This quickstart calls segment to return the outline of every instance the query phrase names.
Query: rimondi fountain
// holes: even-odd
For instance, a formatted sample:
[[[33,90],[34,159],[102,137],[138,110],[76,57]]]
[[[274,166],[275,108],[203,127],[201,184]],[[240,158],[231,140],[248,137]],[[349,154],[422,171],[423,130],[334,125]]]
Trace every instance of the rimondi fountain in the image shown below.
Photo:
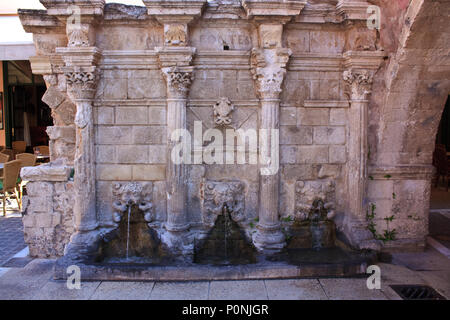
[[[365,191],[367,176],[367,110],[373,77],[385,55],[378,48],[376,30],[367,29],[365,17],[368,4],[364,1],[269,1],[143,0],[144,6],[105,4],[103,0],[41,0],[47,11],[19,10],[25,30],[34,34],[37,56],[31,59],[33,72],[44,76],[48,89],[43,99],[52,109],[55,124],[49,130],[52,163],[22,170],[22,176],[29,181],[24,221],[27,241],[33,256],[60,256],[55,268],[55,278],[65,278],[68,265],[79,265],[83,279],[147,280],[154,279],[182,280],[335,276],[364,273],[374,255],[370,251],[381,246],[367,228]]]

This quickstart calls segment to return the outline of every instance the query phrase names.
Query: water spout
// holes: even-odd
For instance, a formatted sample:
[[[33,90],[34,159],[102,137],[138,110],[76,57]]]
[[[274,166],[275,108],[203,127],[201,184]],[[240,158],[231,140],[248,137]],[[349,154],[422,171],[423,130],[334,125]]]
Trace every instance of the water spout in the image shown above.
[[[131,208],[131,204],[129,204],[127,205],[128,209],[128,213],[127,228],[127,233],[126,250],[126,260],[130,259],[129,258],[129,247],[130,229],[130,224]]]
[[[224,204],[222,208],[222,214],[223,214],[225,219],[224,226],[224,236],[225,260],[226,262],[228,259],[227,246],[227,242],[228,224],[228,209],[226,204]]]

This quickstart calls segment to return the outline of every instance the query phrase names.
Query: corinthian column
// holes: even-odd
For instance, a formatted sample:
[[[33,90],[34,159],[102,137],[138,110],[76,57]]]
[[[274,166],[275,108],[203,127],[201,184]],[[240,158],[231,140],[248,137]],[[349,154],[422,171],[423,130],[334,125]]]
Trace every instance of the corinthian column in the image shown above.
[[[258,250],[269,253],[281,250],[285,244],[285,238],[281,230],[278,211],[279,191],[279,113],[281,86],[285,76],[286,72],[285,68],[291,53],[289,49],[278,47],[273,48],[269,47],[264,49],[252,49],[252,71],[254,78],[261,105],[260,132],[260,164],[259,221],[253,241]],[[278,26],[270,26],[280,30],[280,40],[281,38],[282,25]],[[265,38],[264,43],[272,43],[269,39]]]
[[[97,84],[97,73],[96,66],[77,65],[75,60],[88,58],[96,61],[99,59],[100,53],[96,47],[86,47],[82,48],[67,48],[57,50],[64,55],[64,59],[71,62],[66,62],[66,67],[64,68],[67,86],[67,92],[72,101],[75,103],[77,108],[75,120],[76,130],[76,147],[74,163],[74,167],[75,173],[74,177],[75,197],[74,213],[76,230],[82,232],[94,230],[97,226],[96,209],[95,164],[95,144],[93,110],[92,104]]]
[[[54,10],[58,18],[66,23],[66,30],[68,41],[68,46],[63,48],[57,48],[56,52],[61,55],[65,65],[62,69],[64,73],[67,86],[67,94],[76,106],[75,124],[76,128],[76,147],[74,161],[74,190],[75,194],[74,215],[75,228],[78,233],[85,233],[96,229],[98,225],[96,213],[95,135],[94,131],[93,100],[95,96],[98,81],[97,66],[101,56],[101,51],[95,47],[95,29],[97,18],[103,14],[104,0],[94,0],[89,2],[76,0],[73,7],[64,8],[53,3],[49,10]]]
[[[169,232],[162,236],[162,240],[175,252],[179,252],[183,254],[188,254],[192,253],[193,245],[190,241],[187,232],[190,226],[187,215],[186,205],[187,201],[187,186],[186,163],[172,158],[172,152],[177,144],[181,143],[182,136],[179,135],[186,129],[186,111],[187,99],[190,86],[193,79],[193,73],[194,67],[189,65],[195,52],[195,48],[179,46],[167,46],[162,48],[157,48],[158,56],[162,72],[167,84],[167,148],[166,183],[167,205],[167,220],[165,224],[165,229]],[[186,158],[191,155],[182,155]]]
[[[184,255],[193,253],[193,243],[188,236],[189,223],[186,209],[187,185],[186,168],[185,163],[174,162],[171,156],[173,148],[180,141],[172,141],[172,134],[179,130],[186,130],[186,107],[188,94],[193,77],[193,67],[191,62],[196,49],[189,46],[189,24],[201,15],[208,0],[190,0],[176,1],[154,0],[143,0],[148,10],[148,14],[154,16],[164,28],[164,47],[156,48],[160,67],[167,84],[167,156],[166,177],[167,199],[167,219],[165,226],[168,233],[162,235],[162,240],[175,252],[180,252]]]
[[[173,148],[180,142],[172,139],[172,134],[178,130],[186,130],[186,112],[187,96],[192,77],[193,67],[184,66],[186,67],[169,67],[161,68],[167,84],[167,157],[168,161],[166,169],[167,209],[167,221],[165,226],[168,231],[175,232],[186,231],[189,227],[189,223],[187,217],[186,205],[187,187],[186,168],[185,163],[181,163],[173,162],[176,160],[171,158]]]
[[[365,197],[367,185],[368,125],[368,111],[369,99],[372,89],[373,77],[381,62],[383,54],[378,52],[347,52],[344,56],[346,69],[343,74],[343,79],[346,85],[346,94],[350,100],[349,121],[349,133],[348,151],[349,157],[347,165],[348,179],[348,194],[350,195],[348,199],[349,214],[346,218],[345,228],[347,229],[347,235],[350,241],[355,247],[376,249],[378,246],[371,233],[367,230]]]
[[[283,248],[285,244],[285,238],[281,230],[278,211],[279,193],[279,133],[279,111],[281,87],[286,73],[286,65],[291,54],[290,50],[282,47],[282,41],[283,25],[290,21],[293,17],[299,15],[306,4],[306,0],[279,1],[265,0],[243,0],[242,4],[248,16],[258,28],[259,48],[252,49],[251,65],[257,91],[260,99],[261,109],[260,127],[263,140],[260,144],[260,159],[263,163],[260,169],[259,212],[259,221],[253,241],[258,250],[269,253],[276,252]],[[266,159],[270,159],[269,164]]]

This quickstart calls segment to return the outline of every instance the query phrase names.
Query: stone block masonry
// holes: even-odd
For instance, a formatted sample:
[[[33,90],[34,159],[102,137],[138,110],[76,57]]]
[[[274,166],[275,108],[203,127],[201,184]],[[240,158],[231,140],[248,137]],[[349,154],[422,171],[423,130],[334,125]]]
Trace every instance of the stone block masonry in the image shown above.
[[[131,197],[125,190],[141,190],[134,200],[144,198],[145,220],[175,256],[192,256],[195,237],[203,237],[207,229],[204,219],[204,187],[212,184],[219,195],[223,185],[242,185],[240,226],[259,251],[270,254],[281,250],[287,242],[281,228],[282,218],[296,215],[296,203],[312,205],[295,187],[334,186],[322,195],[333,199],[337,229],[352,247],[360,249],[400,249],[423,248],[426,232],[433,131],[437,125],[442,97],[448,95],[448,60],[444,53],[448,45],[445,36],[450,31],[439,15],[450,5],[449,1],[411,1],[407,8],[399,8],[387,1],[382,8],[387,27],[378,32],[367,28],[367,1],[278,1],[260,0],[208,1],[204,0],[172,1],[170,8],[161,0],[144,0],[142,6],[106,4],[104,0],[75,0],[70,3],[80,7],[80,29],[72,30],[66,4],[56,0],[46,0],[44,11],[19,10],[24,30],[33,34],[38,56],[32,58],[33,72],[44,76],[47,87],[43,100],[52,110],[55,125],[47,129],[50,139],[51,161],[49,165],[23,169],[22,175],[29,181],[24,213],[25,238],[32,256],[52,257],[83,252],[92,249],[102,236],[116,227],[119,197]],[[175,129],[193,130],[196,122],[201,122],[202,130],[214,129],[224,134],[227,129],[277,130],[279,139],[271,135],[267,144],[278,146],[279,169],[271,176],[261,175],[261,164],[175,164],[171,159],[171,152],[178,142],[170,138]],[[368,231],[366,216],[370,203],[377,203],[377,231],[382,232],[381,219],[396,215],[391,227],[396,229],[397,239],[382,243]],[[425,40],[417,30],[429,23],[437,29]],[[397,16],[408,17],[410,24],[394,26]],[[214,141],[200,141],[201,147],[213,147]],[[226,192],[218,206],[229,204]],[[387,39],[399,39],[397,44]]]

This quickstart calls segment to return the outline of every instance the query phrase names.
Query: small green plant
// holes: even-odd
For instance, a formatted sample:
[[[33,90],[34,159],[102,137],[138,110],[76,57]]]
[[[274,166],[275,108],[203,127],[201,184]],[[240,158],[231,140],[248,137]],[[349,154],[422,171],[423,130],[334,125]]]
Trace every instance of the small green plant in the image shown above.
[[[282,231],[285,237],[286,241],[289,241],[292,237],[292,236],[288,231],[287,229],[282,229]]]
[[[383,177],[387,179],[388,179],[392,177],[390,174],[387,174]]]
[[[369,178],[370,180],[374,180],[374,177],[370,175]]]
[[[396,199],[396,193],[392,193],[392,198],[395,199]]]
[[[383,230],[383,234],[379,234],[377,231],[375,221],[376,212],[375,214],[376,206],[374,203],[370,203],[369,207],[367,210],[366,215],[366,219],[368,222],[367,228],[373,235],[375,239],[383,241],[385,243],[389,241],[397,240],[396,239],[396,230],[395,228],[391,230],[389,226],[390,222],[394,221],[395,217],[395,215],[383,218],[383,219],[386,223],[386,228],[387,229]]]
[[[288,217],[284,217],[280,219],[284,222],[289,222],[293,221],[293,218],[290,216],[286,216]]]
[[[382,242],[392,241],[396,240],[396,230],[394,229],[392,230],[384,230],[383,238],[379,239],[380,240],[384,241]]]
[[[254,223],[252,222],[250,222],[249,225],[252,229],[255,227]]]

